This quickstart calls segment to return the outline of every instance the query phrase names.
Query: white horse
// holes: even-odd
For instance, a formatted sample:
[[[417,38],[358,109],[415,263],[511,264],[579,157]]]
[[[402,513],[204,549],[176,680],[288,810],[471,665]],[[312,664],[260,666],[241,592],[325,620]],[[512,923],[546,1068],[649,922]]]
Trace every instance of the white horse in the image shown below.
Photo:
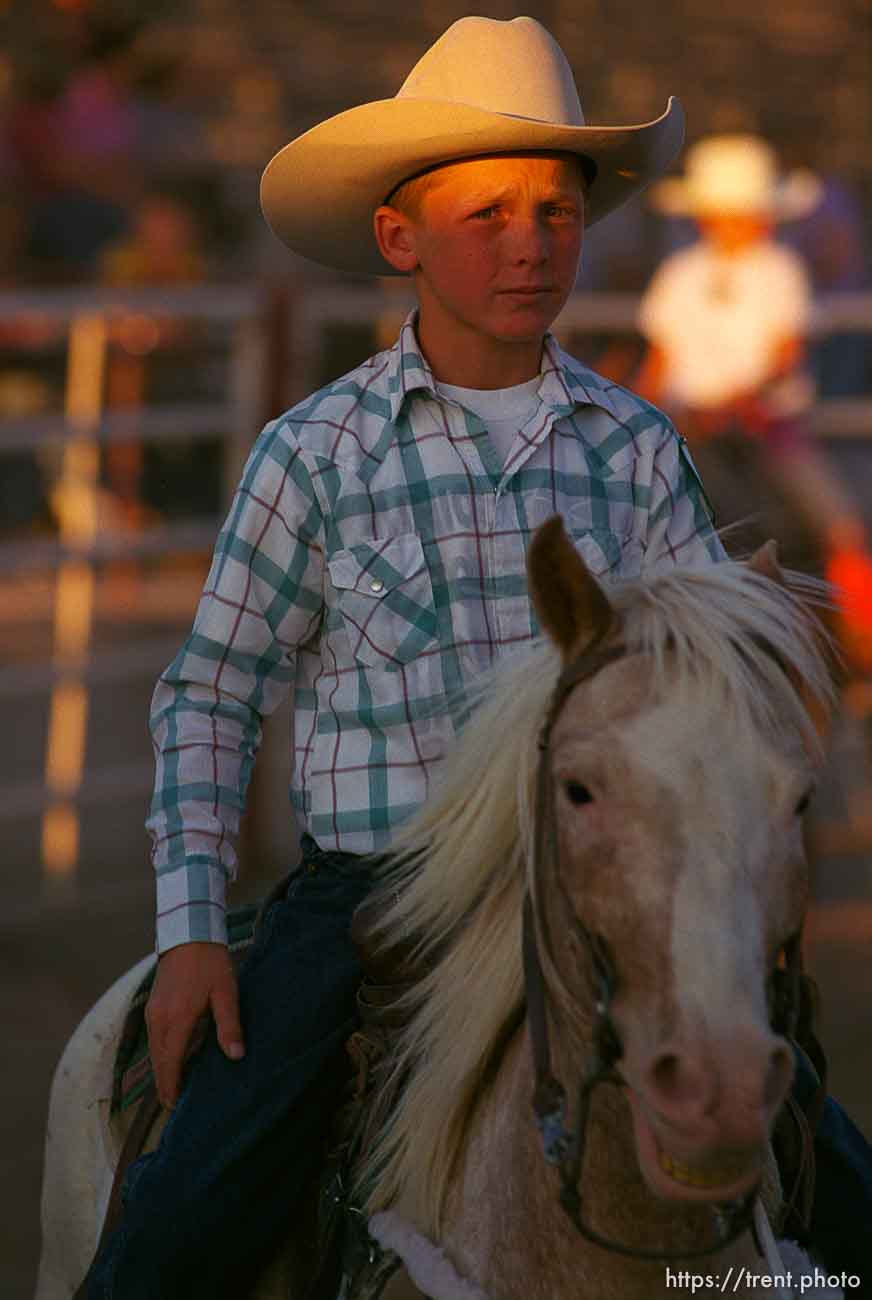
[[[408,1080],[359,1177],[374,1238],[403,1256],[410,1276],[433,1300],[550,1300],[583,1297],[653,1300],[677,1289],[668,1269],[723,1279],[732,1295],[756,1296],[764,1274],[773,1293],[805,1295],[841,1294],[810,1286],[794,1253],[782,1265],[760,1201],[776,1219],[780,1190],[768,1137],[793,1073],[790,1047],[772,1023],[772,973],[802,927],[808,887],[799,821],[821,757],[818,727],[833,695],[819,631],[793,586],[784,585],[768,551],[747,565],[724,563],[600,588],[554,520],[539,531],[530,551],[530,590],[547,639],[499,667],[443,769],[439,790],[396,837],[397,859],[385,882],[385,941],[415,941],[431,969],[414,990],[395,1069]],[[108,1111],[114,1054],[128,1003],[147,966],[145,961],[114,985],[76,1031],[57,1069],[50,1105],[43,1208],[44,1247],[36,1300],[69,1300],[91,1260],[122,1135]],[[537,801],[537,740],[558,680],[563,691],[544,744],[544,771]],[[537,1083],[540,1112],[561,1167],[547,1165],[530,1102]],[[561,1180],[582,1199],[574,1221],[558,1201]],[[575,1088],[597,1051],[602,1065],[596,1086]],[[274,1274],[258,1291],[258,1300],[290,1294]],[[568,1085],[567,1115],[552,1114],[556,1080]],[[526,985],[522,946],[524,898],[529,896]]]

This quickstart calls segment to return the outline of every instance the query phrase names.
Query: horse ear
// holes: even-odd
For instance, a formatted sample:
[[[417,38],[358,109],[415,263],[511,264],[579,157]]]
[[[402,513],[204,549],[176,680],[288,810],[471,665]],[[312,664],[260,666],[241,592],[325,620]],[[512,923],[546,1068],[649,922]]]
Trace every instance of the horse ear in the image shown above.
[[[614,620],[613,610],[604,592],[567,536],[560,515],[554,515],[535,532],[530,545],[527,563],[531,596],[535,611],[544,630],[562,652],[564,659],[607,633]]]
[[[754,553],[748,562],[748,568],[752,571],[773,581],[782,586],[786,585],[784,575],[778,563],[777,544],[774,539],[769,539]]]

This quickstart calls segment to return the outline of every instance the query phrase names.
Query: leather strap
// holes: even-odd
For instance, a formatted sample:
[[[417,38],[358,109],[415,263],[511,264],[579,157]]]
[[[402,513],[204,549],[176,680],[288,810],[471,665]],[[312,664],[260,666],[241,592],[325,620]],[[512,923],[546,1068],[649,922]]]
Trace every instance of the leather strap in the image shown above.
[[[542,1131],[548,1163],[557,1163],[565,1153],[565,1135],[562,1124],[565,1107],[565,1090],[552,1072],[545,985],[536,934],[537,919],[549,954],[551,947],[545,914],[535,896],[541,889],[548,869],[556,867],[557,846],[550,759],[550,744],[552,730],[569,696],[576,686],[596,675],[601,669],[625,656],[628,652],[622,642],[604,647],[598,639],[564,667],[554,688],[538,743],[540,753],[536,779],[534,853],[532,888],[525,896],[523,908],[522,947],[526,1005],[535,1073],[534,1112]],[[591,946],[591,936],[576,922],[582,941]]]

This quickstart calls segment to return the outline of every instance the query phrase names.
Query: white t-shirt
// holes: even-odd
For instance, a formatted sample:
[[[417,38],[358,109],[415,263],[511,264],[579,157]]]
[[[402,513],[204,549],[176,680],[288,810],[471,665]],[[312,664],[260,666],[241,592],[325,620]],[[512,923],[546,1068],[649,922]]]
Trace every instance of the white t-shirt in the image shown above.
[[[502,464],[505,465],[511,446],[517,434],[539,405],[537,395],[542,382],[542,376],[538,375],[522,384],[496,390],[479,390],[437,382],[436,387],[438,392],[445,397],[474,412],[486,425],[488,434]]]
[[[734,256],[725,256],[701,241],[668,257],[654,276],[640,306],[639,325],[643,334],[663,351],[666,362],[666,404],[711,408],[757,388],[769,378],[777,347],[784,339],[805,334],[810,306],[810,285],[801,261],[793,251],[767,239]]]

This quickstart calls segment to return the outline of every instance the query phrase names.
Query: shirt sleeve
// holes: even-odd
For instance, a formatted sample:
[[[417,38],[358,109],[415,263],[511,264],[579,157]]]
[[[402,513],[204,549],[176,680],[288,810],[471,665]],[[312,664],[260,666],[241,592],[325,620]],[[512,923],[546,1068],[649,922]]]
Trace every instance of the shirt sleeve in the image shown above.
[[[665,436],[654,458],[645,557],[642,569],[647,573],[665,570],[677,565],[698,565],[726,559],[727,555],[714,527],[713,511],[684,439],[675,430],[670,422],[665,421]]]
[[[296,648],[317,635],[323,612],[323,516],[303,454],[285,422],[269,424],[254,446],[218,540],[191,634],[175,659],[159,678],[153,698],[150,725],[156,756],[155,790],[147,827],[153,842],[152,860],[157,874],[157,952],[191,941],[227,942],[225,886],[237,871],[235,841],[252,766],[260,742],[262,718],[276,708],[294,680]]]

